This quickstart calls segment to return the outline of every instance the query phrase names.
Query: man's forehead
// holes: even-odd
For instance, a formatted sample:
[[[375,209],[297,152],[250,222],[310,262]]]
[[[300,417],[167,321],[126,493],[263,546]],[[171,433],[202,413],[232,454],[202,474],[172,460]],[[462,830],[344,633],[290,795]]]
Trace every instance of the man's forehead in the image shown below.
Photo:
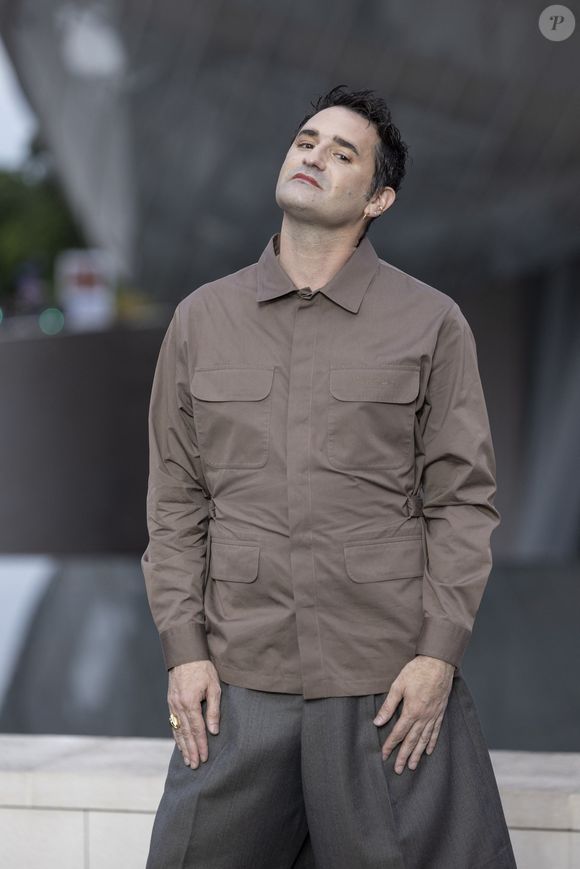
[[[377,131],[369,120],[354,111],[342,106],[337,106],[324,109],[314,115],[302,125],[301,130],[314,130],[321,136],[341,136],[350,140],[364,148],[365,146],[374,145],[378,138]]]

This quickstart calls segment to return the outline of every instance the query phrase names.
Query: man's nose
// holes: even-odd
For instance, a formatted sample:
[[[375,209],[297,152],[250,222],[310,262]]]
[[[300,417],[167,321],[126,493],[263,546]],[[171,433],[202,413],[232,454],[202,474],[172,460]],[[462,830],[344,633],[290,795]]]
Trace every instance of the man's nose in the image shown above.
[[[324,152],[321,149],[313,148],[306,151],[303,156],[303,160],[304,164],[310,166],[310,165],[318,167],[319,169],[323,169],[325,164]]]

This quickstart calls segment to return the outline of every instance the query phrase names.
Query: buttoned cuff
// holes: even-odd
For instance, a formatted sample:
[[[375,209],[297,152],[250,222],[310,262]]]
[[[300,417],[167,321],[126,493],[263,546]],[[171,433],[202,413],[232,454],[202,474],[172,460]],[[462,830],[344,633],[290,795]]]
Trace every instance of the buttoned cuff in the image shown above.
[[[429,656],[442,659],[458,668],[471,636],[471,632],[465,628],[448,620],[431,616],[425,616],[416,646],[416,654]]]
[[[175,666],[193,661],[210,659],[205,624],[194,622],[188,622],[167,630],[160,633],[160,639],[165,663],[168,670]]]

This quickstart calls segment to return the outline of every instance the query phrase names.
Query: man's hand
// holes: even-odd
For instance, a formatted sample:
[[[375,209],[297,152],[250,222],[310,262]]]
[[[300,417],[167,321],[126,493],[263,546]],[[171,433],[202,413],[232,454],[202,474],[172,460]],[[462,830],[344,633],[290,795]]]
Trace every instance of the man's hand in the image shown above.
[[[185,764],[197,769],[200,758],[204,763],[208,757],[208,749],[204,718],[202,714],[201,703],[203,699],[207,700],[206,711],[207,721],[210,732],[218,734],[219,728],[221,687],[218,674],[214,664],[208,660],[200,660],[176,666],[169,670],[168,703],[170,711],[176,715],[180,722],[180,728],[172,730],[178,748],[182,754]]]
[[[409,756],[409,769],[415,769],[424,750],[430,755],[435,747],[452,685],[454,668],[452,664],[437,658],[419,655],[405,665],[392,685],[384,702],[373,723],[380,726],[390,719],[399,703],[404,698],[402,712],[396,724],[382,747],[382,755],[385,760],[398,743],[404,741],[398,753],[395,768],[396,773],[402,773]]]

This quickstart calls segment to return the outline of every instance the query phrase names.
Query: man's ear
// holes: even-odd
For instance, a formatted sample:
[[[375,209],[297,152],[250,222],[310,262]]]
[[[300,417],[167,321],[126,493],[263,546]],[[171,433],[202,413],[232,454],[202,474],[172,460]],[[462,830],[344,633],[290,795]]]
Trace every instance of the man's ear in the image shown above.
[[[376,193],[373,199],[374,201],[376,196],[376,204],[381,214],[394,204],[396,197],[396,192],[392,187],[386,186]]]
[[[381,191],[377,191],[370,199],[365,207],[364,216],[371,218],[377,218],[393,204],[396,198],[396,193],[392,187],[386,186]]]

